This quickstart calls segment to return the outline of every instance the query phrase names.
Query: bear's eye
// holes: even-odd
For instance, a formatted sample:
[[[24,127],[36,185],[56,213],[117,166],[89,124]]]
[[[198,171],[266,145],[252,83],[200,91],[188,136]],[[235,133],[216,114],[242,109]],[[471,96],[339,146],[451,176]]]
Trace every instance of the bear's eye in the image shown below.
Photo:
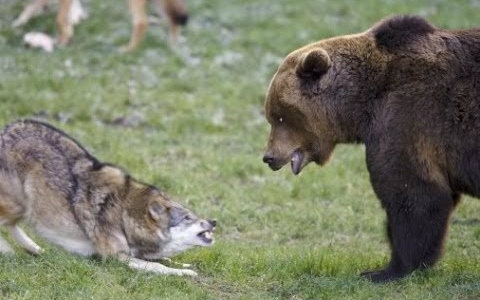
[[[278,119],[279,123],[283,123],[284,120],[283,117],[279,117]]]

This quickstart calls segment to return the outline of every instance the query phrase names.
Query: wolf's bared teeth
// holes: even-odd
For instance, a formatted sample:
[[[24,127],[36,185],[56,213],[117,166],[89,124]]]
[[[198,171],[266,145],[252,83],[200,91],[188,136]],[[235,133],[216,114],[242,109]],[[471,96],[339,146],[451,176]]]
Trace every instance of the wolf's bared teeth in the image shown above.
[[[211,231],[204,231],[198,234],[198,235],[203,241],[207,243],[211,243],[213,240],[213,232]]]

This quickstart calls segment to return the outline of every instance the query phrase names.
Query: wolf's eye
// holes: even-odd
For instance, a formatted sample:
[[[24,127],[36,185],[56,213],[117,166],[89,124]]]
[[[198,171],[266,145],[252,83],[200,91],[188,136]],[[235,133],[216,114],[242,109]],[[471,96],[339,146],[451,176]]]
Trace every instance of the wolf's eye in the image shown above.
[[[193,218],[189,215],[186,215],[184,218],[185,221],[191,221],[192,219]]]

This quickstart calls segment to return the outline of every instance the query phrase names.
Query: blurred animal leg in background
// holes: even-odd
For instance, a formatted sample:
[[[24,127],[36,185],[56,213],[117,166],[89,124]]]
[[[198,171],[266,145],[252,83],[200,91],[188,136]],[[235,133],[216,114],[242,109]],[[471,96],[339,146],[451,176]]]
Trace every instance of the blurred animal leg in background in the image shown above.
[[[68,44],[72,37],[74,32],[72,20],[70,19],[71,9],[74,0],[59,0],[59,6],[56,21],[58,33],[57,31],[57,43],[62,46]]]
[[[187,8],[185,4],[182,0],[154,0],[154,6],[158,14],[166,17],[168,22],[169,28],[169,38],[171,43],[177,43],[180,34],[181,26],[185,26],[187,24],[189,15]]]
[[[130,40],[128,44],[119,49],[123,52],[129,52],[135,50],[139,45],[142,41],[145,35],[145,33],[148,27],[148,23],[145,4],[147,2],[144,0],[129,0],[130,11],[132,16],[132,26],[133,26]]]
[[[88,18],[88,14],[86,12],[83,8],[80,1],[78,0],[73,0],[73,2],[70,9],[69,15],[69,19],[72,24],[75,25]]]
[[[22,12],[12,24],[13,27],[18,27],[23,25],[27,23],[31,18],[40,14],[43,12],[48,3],[48,0],[33,0],[33,1],[26,5],[23,11]]]

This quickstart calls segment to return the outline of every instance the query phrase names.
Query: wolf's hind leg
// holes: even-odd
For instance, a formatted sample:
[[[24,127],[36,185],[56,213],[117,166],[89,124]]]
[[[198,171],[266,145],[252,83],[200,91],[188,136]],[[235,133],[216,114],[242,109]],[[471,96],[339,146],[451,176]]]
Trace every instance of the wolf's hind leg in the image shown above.
[[[13,254],[14,252],[14,251],[6,240],[1,236],[0,237],[0,254]]]
[[[10,232],[15,240],[27,251],[31,254],[36,255],[40,255],[43,251],[43,249],[27,236],[27,235],[21,228],[16,225],[10,225],[12,226],[8,226]]]
[[[22,207],[18,205],[7,195],[3,193],[2,186],[0,180],[0,226],[4,226],[10,229],[12,227],[20,220],[24,212]],[[14,253],[14,251],[6,240],[4,240],[0,232],[0,253],[3,254]]]

